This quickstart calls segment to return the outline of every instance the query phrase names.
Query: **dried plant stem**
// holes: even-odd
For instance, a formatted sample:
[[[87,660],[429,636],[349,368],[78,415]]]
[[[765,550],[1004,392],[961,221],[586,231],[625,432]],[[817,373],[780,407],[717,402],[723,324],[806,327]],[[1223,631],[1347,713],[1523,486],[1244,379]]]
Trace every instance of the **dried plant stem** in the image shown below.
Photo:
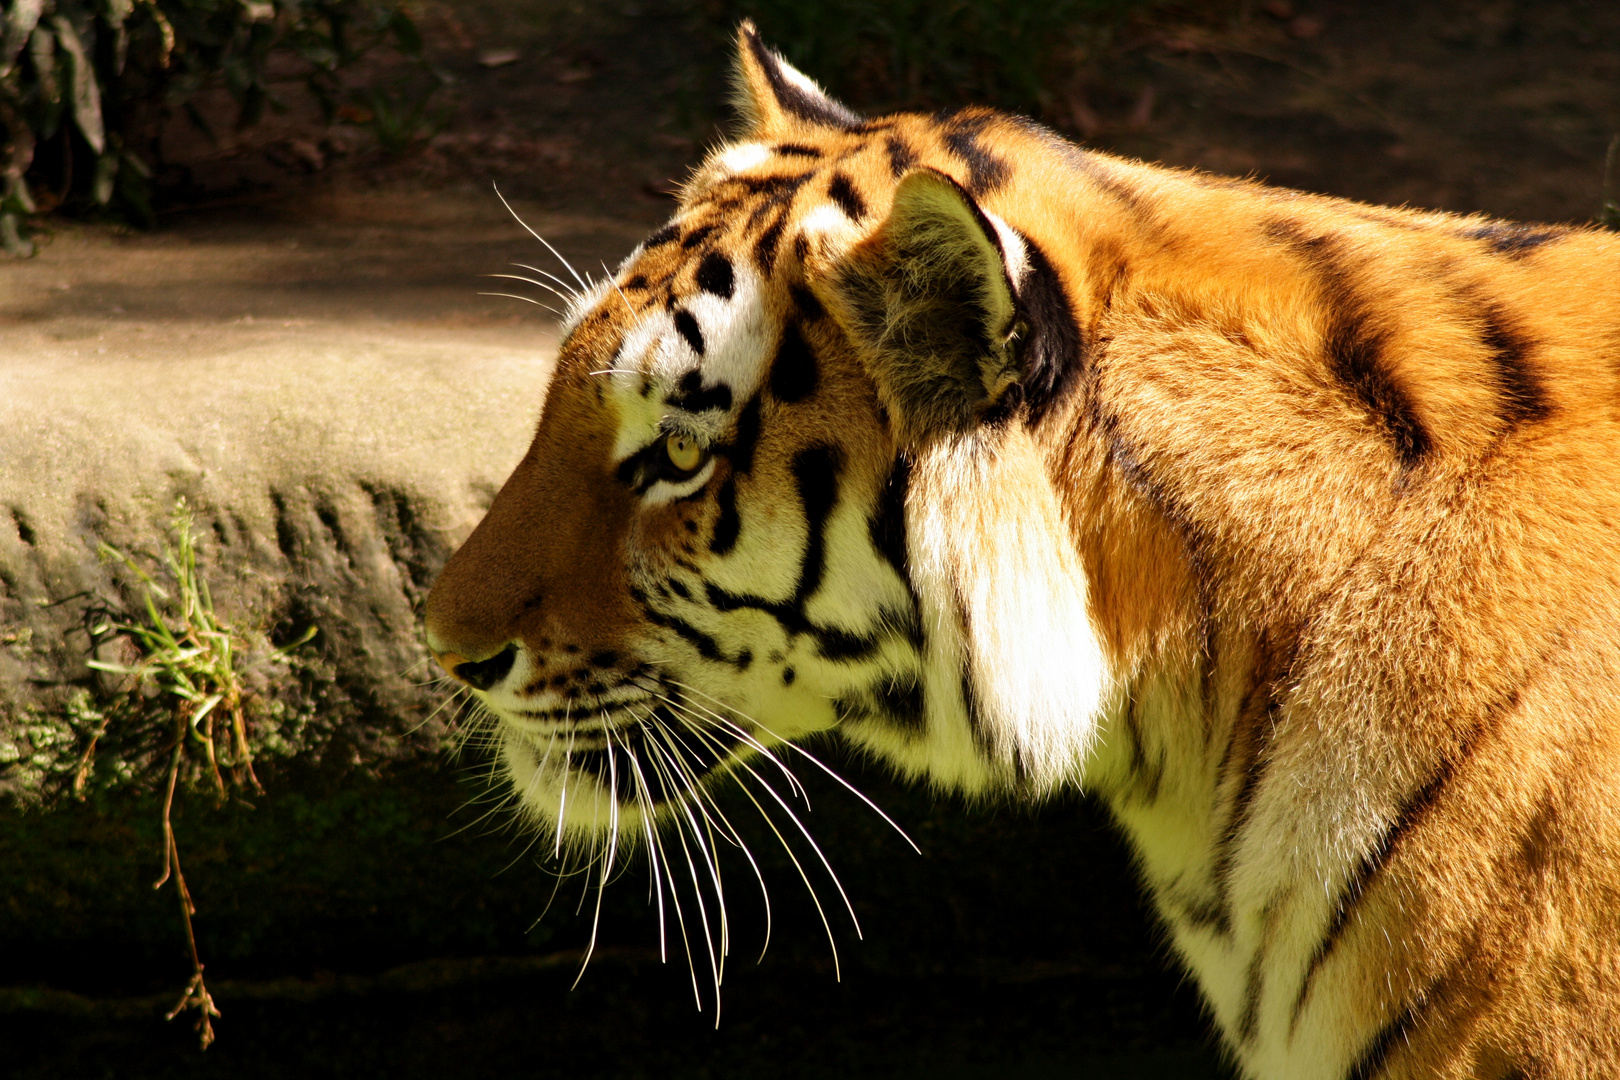
[[[164,846],[164,870],[153,889],[161,888],[173,875],[179,896],[188,949],[193,969],[193,974],[180,1000],[165,1016],[171,1021],[184,1010],[195,1007],[199,1014],[196,1025],[201,1048],[205,1050],[215,1039],[211,1018],[221,1015],[206,987],[193,927],[192,918],[196,912],[183,873],[172,823],[172,810],[183,753],[187,724],[186,717],[177,714],[174,746],[168,772],[166,792],[162,814]]]
[[[88,780],[94,761],[95,752],[99,739],[106,731],[110,719],[104,712],[98,726],[92,734],[82,755],[73,780],[72,791],[76,798],[83,799]]]

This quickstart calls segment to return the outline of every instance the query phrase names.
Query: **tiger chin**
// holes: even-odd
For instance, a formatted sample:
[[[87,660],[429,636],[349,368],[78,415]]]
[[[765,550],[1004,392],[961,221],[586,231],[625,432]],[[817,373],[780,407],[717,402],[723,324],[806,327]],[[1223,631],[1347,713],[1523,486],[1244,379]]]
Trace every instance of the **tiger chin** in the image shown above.
[[[1025,800],[1077,785],[1102,798],[1135,848],[1141,879],[1239,1069],[1249,1078],[1620,1077],[1620,237],[1595,231],[1370,206],[1091,153],[1028,121],[980,108],[862,118],[782,61],[744,23],[736,55],[746,134],[712,153],[686,186],[674,219],[575,300],[534,444],[433,588],[426,615],[430,649],[494,716],[514,799],[561,841],[657,844],[686,818],[695,837],[715,779],[767,774],[804,736],[831,730],[902,772],[943,789]]]

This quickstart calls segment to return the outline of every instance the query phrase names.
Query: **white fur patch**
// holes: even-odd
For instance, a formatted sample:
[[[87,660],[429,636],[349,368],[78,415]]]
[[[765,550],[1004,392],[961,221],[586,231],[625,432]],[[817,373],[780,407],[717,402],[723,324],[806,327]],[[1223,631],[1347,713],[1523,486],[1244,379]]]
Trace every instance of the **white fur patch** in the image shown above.
[[[746,171],[755,168],[770,158],[772,153],[770,147],[761,143],[746,142],[731,145],[718,152],[712,160],[713,164],[723,174],[732,174]]]
[[[915,586],[929,601],[937,632],[955,607],[991,756],[1004,767],[1017,763],[1038,790],[1078,778],[1092,747],[1112,680],[1087,606],[1085,574],[1037,448],[1023,428],[1011,425],[998,434],[983,432],[941,441],[923,452],[914,467],[908,503],[908,528]]]
[[[1008,276],[1015,286],[1022,281],[1029,268],[1027,248],[1021,236],[998,216],[981,208],[981,211],[996,231]]]

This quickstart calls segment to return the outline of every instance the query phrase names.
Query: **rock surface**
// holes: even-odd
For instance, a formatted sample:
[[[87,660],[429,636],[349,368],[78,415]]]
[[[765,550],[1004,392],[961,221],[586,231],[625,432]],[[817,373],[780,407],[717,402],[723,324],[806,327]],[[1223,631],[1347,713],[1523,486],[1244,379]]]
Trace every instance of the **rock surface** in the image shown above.
[[[63,232],[36,260],[0,264],[0,793],[30,799],[48,796],[76,766],[88,736],[72,705],[77,693],[113,690],[117,678],[90,670],[96,612],[137,617],[143,592],[133,572],[99,553],[103,543],[127,553],[156,578],[178,498],[195,514],[199,561],[221,618],[259,646],[245,658],[252,688],[278,708],[259,712],[261,732],[282,753],[319,752],[345,724],[362,758],[411,752],[400,740],[443,700],[420,642],[419,607],[440,565],[475,523],[523,451],[539,410],[555,347],[554,323],[519,300],[476,295],[510,261],[536,262],[538,247],[493,199],[330,196],[283,230],[235,218],[194,223],[182,232],[130,238],[94,231]],[[631,248],[640,230],[590,220],[540,222],[565,249]],[[286,641],[312,624],[320,633],[299,655],[303,674],[265,664],[269,640]],[[129,662],[131,646],[102,636],[100,659]],[[432,724],[418,731],[417,749],[438,745]]]

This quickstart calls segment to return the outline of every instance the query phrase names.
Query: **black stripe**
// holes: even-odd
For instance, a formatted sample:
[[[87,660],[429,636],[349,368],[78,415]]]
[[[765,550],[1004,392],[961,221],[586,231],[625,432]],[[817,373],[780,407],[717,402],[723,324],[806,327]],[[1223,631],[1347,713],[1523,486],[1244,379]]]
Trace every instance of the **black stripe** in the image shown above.
[[[1246,1044],[1253,1041],[1257,1030],[1258,1016],[1263,990],[1263,968],[1269,935],[1263,935],[1246,970],[1243,1006],[1236,1027],[1239,1041]]]
[[[745,475],[751,471],[760,432],[760,400],[757,394],[745,404],[737,417],[735,431],[730,443],[718,449],[730,459],[734,475]]]
[[[815,390],[818,380],[818,361],[806,343],[798,326],[791,321],[783,328],[782,337],[769,373],[769,385],[772,395],[780,401],[791,403],[803,400]]]
[[[728,477],[719,490],[716,497],[718,511],[709,545],[710,551],[717,555],[726,555],[733,549],[740,534],[740,520],[736,506],[736,495],[734,477]]]
[[[884,142],[891,174],[895,179],[899,178],[915,164],[917,158],[910,146],[895,136],[888,136]]]
[[[709,660],[747,667],[739,658],[730,657],[721,649],[715,638],[677,617],[659,612],[643,599],[641,605],[648,620],[654,624],[671,630],[696,648],[700,656]]]
[[[782,69],[782,63],[763,43],[756,32],[750,28],[744,34],[745,41],[756,62],[765,75],[777,105],[788,114],[807,121],[845,130],[857,129],[862,122],[860,117],[841,105],[822,95],[811,92],[789,81]]]
[[[1122,206],[1141,225],[1156,233],[1162,233],[1163,226],[1152,203],[1144,193],[1119,176],[1093,153],[1064,142],[1069,151],[1066,156],[1071,165],[1088,179],[1101,191]]]
[[[891,723],[904,729],[920,733],[926,730],[926,714],[923,684],[913,676],[898,676],[882,683],[874,689],[876,698],[886,712]]]
[[[868,212],[865,202],[855,189],[849,177],[842,172],[835,172],[829,183],[828,194],[846,216],[855,222],[863,221]]]
[[[898,576],[910,586],[909,559],[906,525],[906,501],[909,489],[910,467],[908,459],[902,455],[896,458],[869,523],[869,534],[874,547],[890,565]]]
[[[693,413],[715,410],[724,411],[730,409],[732,402],[732,391],[726,383],[718,383],[708,388],[703,388],[703,379],[701,371],[694,369],[684,374],[678,383],[675,392],[665,399],[668,405]],[[676,327],[682,327],[682,315],[691,322],[691,333],[697,337],[692,347],[701,354],[702,339],[691,316],[683,311],[676,314]],[[690,344],[693,337],[687,337]],[[683,328],[683,336],[688,336]]]
[[[700,356],[704,355],[705,351],[704,339],[698,324],[693,316],[687,311],[683,309],[676,311],[674,317],[674,325],[677,330],[695,352]]]
[[[643,246],[644,250],[650,250],[673,241],[679,236],[679,225],[669,224],[656,231],[644,241]]]
[[[806,322],[817,322],[825,316],[825,308],[819,300],[811,290],[801,285],[793,285],[790,291],[795,306]]]
[[[883,678],[863,690],[842,696],[835,703],[840,720],[880,723],[912,735],[920,735],[926,732],[926,714],[923,686],[914,676],[910,674]]]
[[[777,251],[785,225],[786,213],[784,212],[757,237],[754,246],[755,261],[766,276],[772,273]]]
[[[791,468],[804,509],[807,531],[806,547],[794,596],[794,603],[801,608],[819,587],[825,572],[825,531],[827,520],[837,500],[840,457],[837,449],[827,446],[814,446],[801,451],[795,456]]]
[[[695,282],[702,291],[728,299],[732,298],[734,287],[734,276],[732,263],[727,257],[716,251],[711,251],[704,255],[695,274]]]
[[[700,244],[718,228],[713,223],[700,226],[696,228],[682,239],[681,244],[682,248],[690,250]]]
[[[945,144],[968,168],[969,175],[964,187],[976,198],[993,192],[1005,184],[1011,174],[1011,168],[1003,158],[982,146],[978,136],[996,119],[993,113],[971,113],[966,115],[953,115],[948,122],[943,137]]]
[[[1490,709],[1488,715],[1461,742],[1453,755],[1442,760],[1427,781],[1399,805],[1392,823],[1358,862],[1340,893],[1328,926],[1307,964],[1291,1015],[1290,1031],[1297,1025],[1317,974],[1342,938],[1346,928],[1373,880],[1380,873],[1401,843],[1421,822],[1456,775],[1460,764],[1468,761],[1479,741],[1493,733],[1503,717],[1518,707],[1519,695],[1516,689]]]
[[[1039,423],[1053,407],[1065,401],[1083,373],[1081,332],[1063,282],[1041,247],[1023,236],[1029,268],[1017,286],[1017,301],[1021,316],[1029,327],[1026,340],[1019,345],[1018,351],[1024,399],[1028,404],[1028,422]]]
[[[1543,245],[1561,239],[1563,234],[1557,230],[1539,229],[1526,225],[1498,222],[1463,230],[1462,235],[1465,239],[1484,240],[1493,252],[1517,259],[1522,258]]]
[[[1385,364],[1383,354],[1391,333],[1386,322],[1357,290],[1356,275],[1344,259],[1339,241],[1330,235],[1307,236],[1293,221],[1277,220],[1267,225],[1268,234],[1290,246],[1309,263],[1320,284],[1320,302],[1325,315],[1324,345],[1329,372],[1352,392],[1369,414],[1382,425],[1402,468],[1409,471],[1421,463],[1431,451],[1433,441],[1411,401]]]
[[[1546,419],[1552,412],[1542,386],[1527,362],[1527,356],[1534,343],[1514,325],[1501,305],[1489,300],[1479,300],[1478,304],[1481,326],[1481,338],[1496,369],[1502,414],[1511,426]]]
[[[1345,1080],[1373,1080],[1382,1074],[1389,1063],[1390,1056],[1399,1044],[1409,1043],[1411,1032],[1429,1008],[1443,996],[1443,976],[1434,980],[1397,1015],[1384,1025],[1370,1040],[1345,1075]]]
[[[782,143],[773,147],[776,153],[787,156],[796,156],[810,158],[819,158],[823,156],[819,149],[795,143]]]
[[[791,202],[792,198],[803,185],[816,174],[816,170],[812,169],[804,172],[793,174],[777,174],[765,176],[744,176],[732,178],[732,182],[741,186],[747,191],[756,195],[767,195],[769,199],[766,205],[773,206]]]

